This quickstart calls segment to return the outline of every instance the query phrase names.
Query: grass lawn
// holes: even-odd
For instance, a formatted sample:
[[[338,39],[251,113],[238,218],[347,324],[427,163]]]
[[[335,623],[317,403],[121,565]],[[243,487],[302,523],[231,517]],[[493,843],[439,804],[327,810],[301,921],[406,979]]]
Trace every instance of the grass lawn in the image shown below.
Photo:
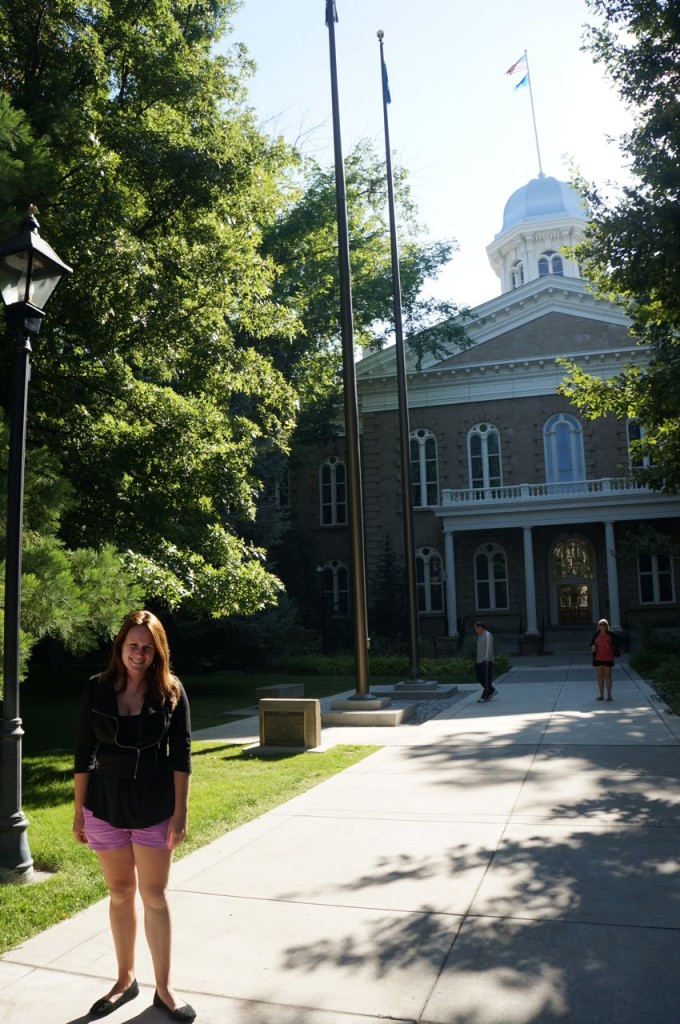
[[[36,870],[54,872],[54,877],[37,884],[0,886],[0,953],[95,902],[106,894],[95,854],[74,842],[72,835],[72,754],[79,703],[89,671],[70,669],[33,672],[21,686],[21,714],[25,734],[23,742],[23,809],[29,821],[28,841]],[[360,760],[378,748],[370,746],[338,746],[326,752],[263,756],[249,754],[240,746],[217,740],[193,743],[194,756],[190,812],[190,834],[175,855],[179,858],[306,790]],[[190,699],[193,730],[227,721],[234,710],[255,705],[255,688],[281,681],[281,676],[226,672],[182,677]],[[331,695],[355,687],[352,677],[305,678],[305,695],[312,697]]]
[[[85,908],[106,894],[95,853],[73,841],[72,832],[72,760],[70,754],[51,753],[25,757],[23,768],[23,809],[29,821],[28,840],[36,869],[55,873],[52,878],[36,884],[0,886],[0,954],[39,932]],[[181,857],[288,800],[367,756],[378,748],[369,746],[338,746],[324,753],[300,753],[264,757],[247,753],[240,746],[205,741],[194,743],[189,836],[175,854]]]

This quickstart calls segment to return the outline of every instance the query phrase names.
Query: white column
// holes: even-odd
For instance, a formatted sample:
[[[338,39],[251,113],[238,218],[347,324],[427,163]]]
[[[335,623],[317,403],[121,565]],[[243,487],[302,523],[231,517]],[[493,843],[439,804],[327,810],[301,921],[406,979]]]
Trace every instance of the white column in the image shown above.
[[[523,527],[524,553],[524,567],[526,602],[526,614],[527,622],[526,635],[538,635],[536,607],[535,574],[534,566],[532,532],[532,527]]]
[[[612,521],[606,521],[605,526],[605,540],[607,567],[607,575],[609,606],[610,626],[613,631],[621,629],[619,599],[618,576],[618,570],[615,552],[615,546],[614,527]]]
[[[447,631],[449,636],[454,637],[458,637],[457,620],[457,606],[455,576],[454,545],[453,534],[449,531],[444,532],[445,551],[446,586],[447,604]]]

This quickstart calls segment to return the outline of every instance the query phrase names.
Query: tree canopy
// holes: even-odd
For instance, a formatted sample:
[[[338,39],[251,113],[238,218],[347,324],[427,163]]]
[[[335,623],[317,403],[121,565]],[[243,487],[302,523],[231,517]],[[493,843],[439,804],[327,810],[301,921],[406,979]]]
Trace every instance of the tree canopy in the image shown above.
[[[652,484],[674,490],[680,488],[680,187],[680,21],[676,4],[666,0],[588,0],[589,9],[602,20],[590,28],[584,45],[603,66],[634,115],[634,127],[620,142],[631,172],[632,183],[623,185],[611,199],[603,194],[603,187],[581,182],[592,209],[592,220],[577,254],[586,277],[593,281],[599,293],[622,303],[632,321],[632,329],[639,342],[649,346],[650,362],[644,369],[628,369],[605,383],[575,369],[563,390],[587,413],[595,417],[611,410],[620,416],[637,417],[645,429],[643,437],[636,445],[638,458],[649,463],[638,473]]]
[[[253,513],[255,485],[250,466],[260,437],[285,448],[294,419],[295,392],[268,358],[237,340],[245,330],[253,337],[281,329],[285,314],[270,295],[275,268],[261,251],[261,229],[276,217],[280,204],[278,175],[290,157],[284,144],[264,138],[244,101],[249,64],[239,46],[220,58],[212,53],[215,39],[225,30],[234,2],[215,2],[42,4],[13,0],[0,6],[0,84],[48,157],[49,175],[3,183],[0,223],[8,234],[17,229],[10,222],[30,199],[45,210],[44,225],[51,245],[74,266],[73,279],[56,294],[34,357],[29,442],[55,451],[77,496],[61,523],[61,534],[68,547],[116,545],[150,597],[205,615],[253,610],[273,600],[280,586],[264,565],[264,555],[240,537],[239,523]]]
[[[252,526],[266,466],[287,454],[301,409],[327,407],[339,391],[339,315],[333,172],[300,158],[287,144],[262,132],[247,101],[247,82],[253,68],[243,47],[236,43],[217,54],[215,44],[228,30],[238,0],[151,0],[143,5],[99,0],[84,5],[74,0],[0,0],[0,231],[12,235],[29,203],[36,203],[44,235],[75,273],[56,293],[35,346],[30,399],[28,450],[49,452],[69,491],[52,537],[73,560],[77,551],[100,552],[109,565],[118,551],[125,572],[147,598],[198,617],[251,613],[275,602],[282,585],[267,564],[266,538]],[[383,338],[392,312],[384,176],[372,150],[362,145],[347,161],[357,339],[367,344]],[[451,243],[422,243],[403,174],[399,176],[400,207],[405,227],[402,272],[408,326],[421,326],[439,310],[418,299],[419,287],[451,256]],[[0,355],[0,407],[7,411],[10,350]]]

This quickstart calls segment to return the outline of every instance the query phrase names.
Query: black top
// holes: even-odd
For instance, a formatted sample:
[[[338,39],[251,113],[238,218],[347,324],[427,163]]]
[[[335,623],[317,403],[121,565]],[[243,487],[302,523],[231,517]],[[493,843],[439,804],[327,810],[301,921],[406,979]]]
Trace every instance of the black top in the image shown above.
[[[191,773],[191,745],[189,704],[181,682],[179,701],[172,712],[167,705],[158,706],[147,693],[140,716],[118,716],[115,687],[110,683],[102,683],[97,675],[89,680],[82,698],[75,751],[74,772],[90,774],[84,805],[96,816],[119,828],[141,828],[156,824],[170,817],[174,809],[174,771]]]

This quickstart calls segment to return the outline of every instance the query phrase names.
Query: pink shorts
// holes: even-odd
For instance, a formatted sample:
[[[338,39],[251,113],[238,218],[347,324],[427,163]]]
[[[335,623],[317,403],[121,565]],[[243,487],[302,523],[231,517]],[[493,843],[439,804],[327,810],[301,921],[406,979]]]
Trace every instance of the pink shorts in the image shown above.
[[[167,832],[169,818],[163,821],[148,827],[136,829],[128,829],[115,827],[93,815],[89,809],[83,807],[85,836],[89,847],[94,850],[105,851],[124,848],[133,843],[140,846],[151,848],[168,848]]]

